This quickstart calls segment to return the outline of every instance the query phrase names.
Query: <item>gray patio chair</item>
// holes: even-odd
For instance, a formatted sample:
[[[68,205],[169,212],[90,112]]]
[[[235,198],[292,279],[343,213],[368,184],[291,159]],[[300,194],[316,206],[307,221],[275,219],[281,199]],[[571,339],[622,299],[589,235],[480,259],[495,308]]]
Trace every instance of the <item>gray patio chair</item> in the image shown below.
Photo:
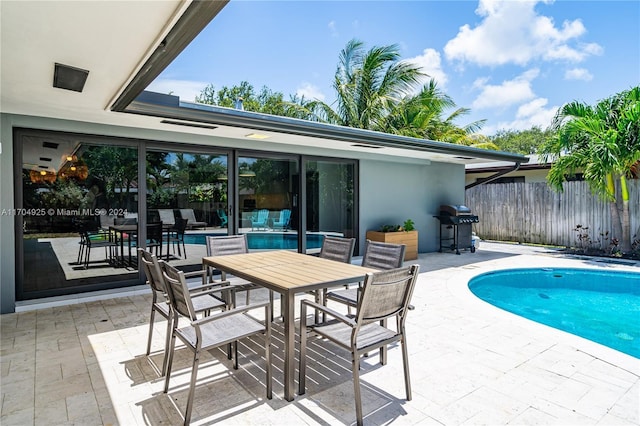
[[[177,244],[178,251],[178,255],[182,257],[182,252],[184,252],[184,258],[187,258],[185,245],[184,240],[185,232],[188,225],[188,219],[178,218],[175,223],[173,227],[168,230],[168,244],[173,246],[173,252],[175,255],[175,249]],[[167,248],[167,260],[169,257],[169,248]],[[182,251],[180,246],[182,245]]]
[[[365,251],[362,262],[362,266],[383,270],[398,268],[402,266],[406,248],[405,244],[394,244],[378,242],[366,240]],[[348,309],[357,307],[358,300],[358,295],[361,288],[360,285],[343,290],[326,291],[323,298],[325,306],[328,300],[330,300],[347,305]]]
[[[147,280],[147,284],[151,287],[152,293],[151,315],[150,316],[148,342],[147,344],[146,355],[150,355],[155,317],[156,312],[167,320],[167,329],[165,341],[165,347],[163,363],[161,373],[164,377],[166,373],[168,348],[169,348],[172,325],[172,317],[168,299],[167,287],[162,272],[162,261],[157,258],[154,254],[144,249],[138,249],[142,266]],[[216,310],[220,309],[225,310],[229,307],[222,297],[216,297],[215,294],[220,293],[219,287],[224,283],[218,282],[208,284],[204,284],[204,271],[198,271],[184,275],[190,277],[199,277],[200,281],[199,285],[191,286],[189,290],[192,296],[192,301],[195,313],[202,313],[206,316],[210,314],[212,310]]]
[[[85,269],[89,268],[91,249],[105,248],[105,257],[104,262],[109,263],[113,263],[114,251],[117,250],[118,246],[109,233],[99,229],[97,223],[92,221],[90,222],[84,222],[80,223],[78,231],[80,236],[78,257],[76,263]]]
[[[188,229],[201,228],[206,228],[207,222],[197,220],[193,209],[179,209],[180,215],[183,219],[188,219],[188,226],[187,224]]]
[[[322,258],[344,263],[350,263],[352,258],[356,240],[355,238],[348,238],[328,236],[324,236],[319,257]],[[316,303],[323,303],[325,295],[326,297],[327,289],[321,290],[317,290],[313,292]],[[316,322],[319,322],[318,314],[316,314]]]
[[[373,273],[368,273],[365,279],[355,318],[344,315],[317,303],[307,300],[301,300],[299,379],[299,396],[306,392],[307,332],[313,332],[345,349],[351,353],[357,424],[363,425],[363,414],[361,398],[359,370],[361,357],[369,351],[377,349],[381,351],[392,343],[399,342],[402,350],[406,397],[407,401],[412,399],[405,328],[406,318],[410,301],[414,289],[419,268],[418,264],[412,266]],[[307,307],[319,310],[326,314],[332,320],[317,324],[307,325]],[[395,329],[385,327],[387,320],[396,317]]]
[[[243,254],[249,252],[246,234],[239,235],[219,236],[206,236],[205,240],[206,244],[207,256],[219,256],[235,254]],[[251,290],[260,289],[264,288],[251,282],[237,277],[228,276],[225,271],[220,271],[222,281],[228,282],[233,289],[231,293],[234,299],[230,301],[232,306],[237,306],[237,302],[235,296],[236,292],[244,291],[246,295],[245,305],[250,303],[250,294]],[[206,269],[210,280],[212,280],[216,271],[214,268],[208,266]],[[269,290],[269,299],[273,310],[273,292]]]
[[[172,328],[164,390],[164,394],[168,392],[176,338],[180,339],[188,349],[194,353],[188,396],[184,417],[185,426],[190,423],[197,373],[201,352],[225,345],[230,344],[234,346],[233,368],[238,369],[238,348],[237,341],[243,338],[257,334],[265,334],[266,384],[267,399],[272,399],[272,372],[270,347],[271,343],[271,324],[268,319],[271,315],[269,302],[247,305],[211,315],[201,319],[197,318],[192,299],[185,281],[184,273],[174,268],[167,263],[163,263],[163,275],[167,284],[170,305],[175,319]],[[246,313],[259,308],[264,308],[264,322],[255,319]],[[185,317],[191,323],[182,327],[178,327],[178,317]]]

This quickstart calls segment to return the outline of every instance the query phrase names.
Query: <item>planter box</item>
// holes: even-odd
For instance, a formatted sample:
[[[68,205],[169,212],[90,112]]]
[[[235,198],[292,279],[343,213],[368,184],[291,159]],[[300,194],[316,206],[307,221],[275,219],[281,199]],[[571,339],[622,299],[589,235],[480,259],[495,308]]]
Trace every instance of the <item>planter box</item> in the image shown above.
[[[405,260],[414,260],[418,258],[418,231],[412,231],[389,232],[369,231],[366,232],[366,238],[373,241],[396,244],[406,244],[405,256]]]

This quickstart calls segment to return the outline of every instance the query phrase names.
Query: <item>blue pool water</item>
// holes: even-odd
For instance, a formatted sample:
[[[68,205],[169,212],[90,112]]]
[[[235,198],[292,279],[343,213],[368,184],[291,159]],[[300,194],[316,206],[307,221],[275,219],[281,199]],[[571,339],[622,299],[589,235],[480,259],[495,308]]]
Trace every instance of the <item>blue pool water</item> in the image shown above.
[[[542,269],[515,269],[492,272],[477,276],[469,282],[469,288],[477,297],[497,307],[529,319],[585,338],[602,344],[640,359],[640,274],[628,272],[561,268],[544,268]]]
[[[298,246],[298,238],[297,234],[275,232],[277,233],[248,233],[247,238],[249,249],[296,249]],[[307,249],[321,248],[323,239],[323,235],[319,234],[307,234]],[[206,234],[185,234],[185,244],[197,244],[204,245]]]

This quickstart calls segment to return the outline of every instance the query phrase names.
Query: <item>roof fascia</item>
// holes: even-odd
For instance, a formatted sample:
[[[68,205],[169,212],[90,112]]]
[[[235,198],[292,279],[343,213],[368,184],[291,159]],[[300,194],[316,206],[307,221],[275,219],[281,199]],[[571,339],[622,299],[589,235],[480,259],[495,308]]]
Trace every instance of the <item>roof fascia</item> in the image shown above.
[[[230,0],[193,0],[164,39],[151,55],[111,106],[111,110],[115,112],[123,112],[132,101],[150,85],[153,81],[186,47],[213,19]]]
[[[423,151],[463,157],[479,158],[495,161],[507,161],[521,163],[525,163],[530,160],[524,155],[499,151],[493,151],[461,145],[403,136],[367,130],[272,115],[233,109],[193,104],[193,107],[185,107],[183,102],[178,107],[169,103],[163,104],[144,102],[136,99],[126,108],[125,112],[150,116],[182,120],[213,125],[226,126],[320,138],[385,147]]]

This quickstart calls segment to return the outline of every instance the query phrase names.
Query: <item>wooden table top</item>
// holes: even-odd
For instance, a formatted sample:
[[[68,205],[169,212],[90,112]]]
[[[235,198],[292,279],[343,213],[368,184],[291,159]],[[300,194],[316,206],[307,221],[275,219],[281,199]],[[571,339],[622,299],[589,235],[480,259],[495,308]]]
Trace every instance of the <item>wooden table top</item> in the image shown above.
[[[361,281],[368,272],[375,272],[375,269],[344,263],[286,250],[278,250],[243,254],[208,257],[203,257],[203,264],[213,267],[271,289],[282,293],[292,291],[296,293]]]

